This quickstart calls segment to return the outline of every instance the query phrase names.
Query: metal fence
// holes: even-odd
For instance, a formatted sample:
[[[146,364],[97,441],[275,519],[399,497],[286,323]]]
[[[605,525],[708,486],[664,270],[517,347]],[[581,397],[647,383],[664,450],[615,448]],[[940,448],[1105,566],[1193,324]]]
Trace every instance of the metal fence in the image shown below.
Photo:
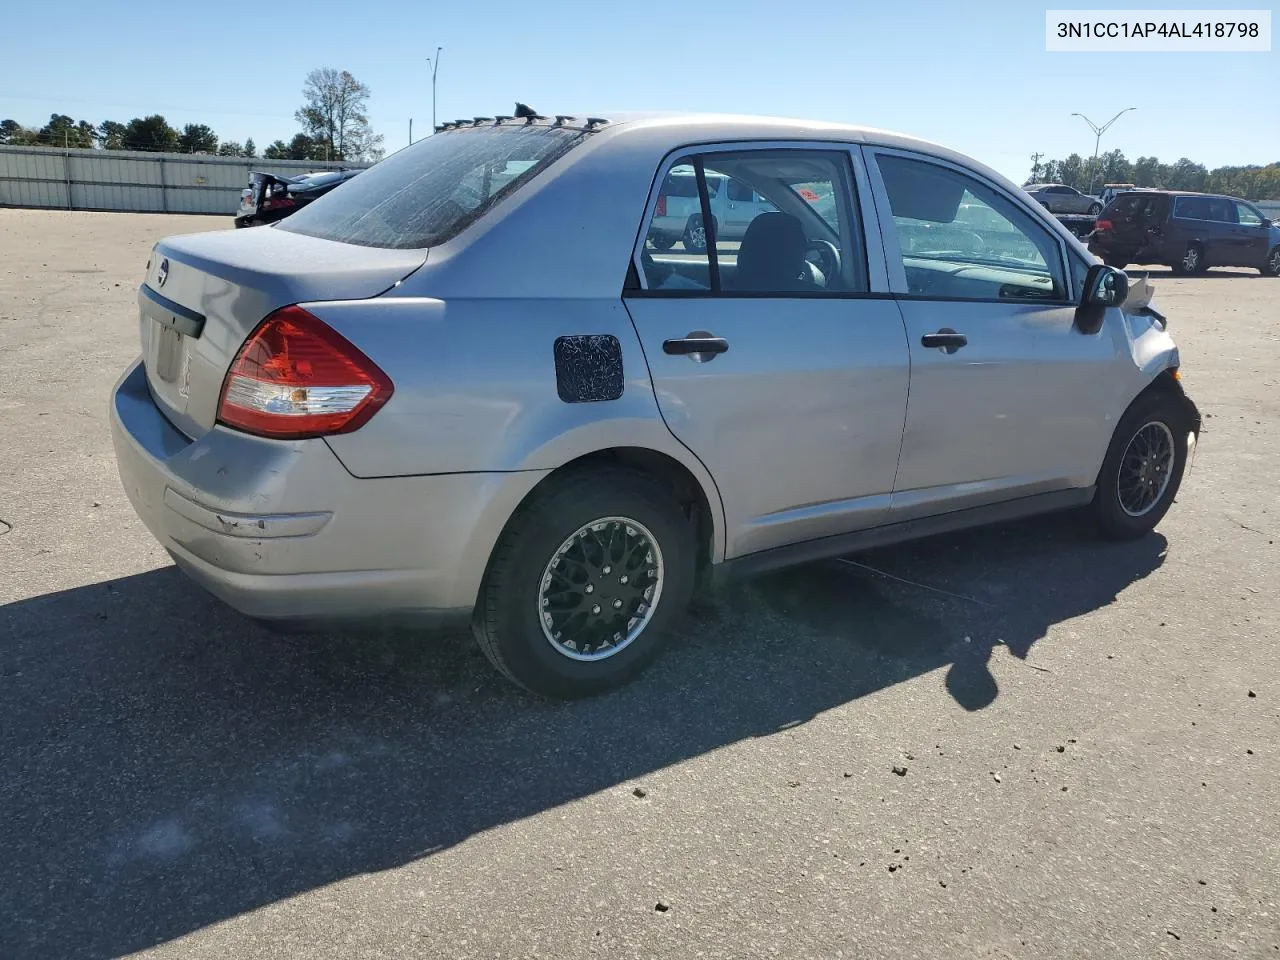
[[[55,148],[0,145],[0,206],[132,212],[156,212],[232,215],[238,207],[241,190],[248,184],[250,172],[259,170],[290,177],[310,171],[368,167],[365,163],[249,159],[188,154]]]

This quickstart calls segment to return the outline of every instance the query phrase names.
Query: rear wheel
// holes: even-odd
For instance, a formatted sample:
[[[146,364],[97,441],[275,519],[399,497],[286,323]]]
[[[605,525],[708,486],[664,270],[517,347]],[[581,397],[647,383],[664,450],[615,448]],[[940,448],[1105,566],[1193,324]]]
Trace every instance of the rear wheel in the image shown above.
[[[686,251],[700,253],[707,251],[707,234],[701,215],[695,215],[688,220],[682,239],[683,245]]]
[[[1184,275],[1203,273],[1207,268],[1203,247],[1198,243],[1192,242],[1187,245],[1180,259],[1171,265],[1175,274]]]
[[[1089,207],[1087,213],[1091,216],[1095,216],[1099,214],[1102,209],[1101,205],[1095,203]]]
[[[1269,253],[1266,261],[1259,269],[1262,274],[1266,276],[1280,277],[1280,245],[1276,245]]]
[[[659,251],[668,251],[674,246],[675,238],[659,235],[651,235],[648,239],[649,244],[655,249]]]
[[[667,630],[688,605],[695,583],[697,550],[694,528],[666,487],[646,475],[619,469],[601,469],[565,477],[537,495],[514,518],[495,549],[477,604],[473,627],[479,645],[491,662],[508,678],[539,695],[562,698],[589,696],[616,687],[640,673],[661,650]]]
[[[1123,270],[1127,267],[1130,261],[1127,256],[1117,253],[1111,253],[1104,256],[1103,259],[1105,264],[1114,268]]]
[[[1152,530],[1166,514],[1178,491],[1186,464],[1189,425],[1178,401],[1166,393],[1152,393],[1136,401],[1118,424],[1101,471],[1091,508],[1101,533],[1107,539],[1120,540],[1137,538]]]

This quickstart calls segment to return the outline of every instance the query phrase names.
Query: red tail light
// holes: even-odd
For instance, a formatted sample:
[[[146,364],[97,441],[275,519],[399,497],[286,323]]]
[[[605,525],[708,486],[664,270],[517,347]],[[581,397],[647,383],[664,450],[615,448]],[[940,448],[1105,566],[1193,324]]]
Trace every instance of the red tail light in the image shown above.
[[[658,197],[654,216],[663,217],[667,216],[667,198],[665,194]]]
[[[276,310],[260,323],[238,352],[223,382],[217,417],[221,423],[262,437],[297,439],[351,432],[364,425],[391,396],[395,387],[383,371],[352,344],[312,314],[295,305]]]
[[[1095,222],[1095,230],[1109,230],[1113,229],[1113,222],[1108,219],[1100,219]]]

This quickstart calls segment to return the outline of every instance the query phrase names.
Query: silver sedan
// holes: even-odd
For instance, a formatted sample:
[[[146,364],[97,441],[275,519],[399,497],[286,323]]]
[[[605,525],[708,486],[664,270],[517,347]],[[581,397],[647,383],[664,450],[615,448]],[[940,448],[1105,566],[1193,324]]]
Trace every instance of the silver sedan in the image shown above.
[[[141,354],[112,392],[112,430],[121,479],[139,516],[187,574],[230,605],[261,620],[327,622],[394,617],[425,623],[469,622],[492,663],[524,687],[555,697],[596,693],[632,678],[654,658],[693,592],[725,579],[890,542],[1051,510],[1082,509],[1107,537],[1143,536],[1173,503],[1201,421],[1179,382],[1180,356],[1148,291],[1100,262],[1018,187],[964,155],[905,136],[835,124],[726,116],[545,118],[525,115],[453,124],[371,168],[274,226],[167,238],[155,246],[138,294]],[[704,250],[672,250],[647,241],[675,167],[693,177],[708,230]],[[728,178],[764,200],[722,210],[732,242],[718,242],[707,179]]]

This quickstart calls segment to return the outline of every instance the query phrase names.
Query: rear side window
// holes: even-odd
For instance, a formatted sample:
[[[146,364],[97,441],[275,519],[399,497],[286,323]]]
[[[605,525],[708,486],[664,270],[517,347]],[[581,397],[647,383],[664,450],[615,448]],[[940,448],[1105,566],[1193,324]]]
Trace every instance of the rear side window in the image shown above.
[[[1174,216],[1179,219],[1206,220],[1211,219],[1209,212],[1209,203],[1208,198],[1200,197],[1178,197],[1175,199]]]
[[[363,246],[403,249],[430,247],[447,241],[568,151],[589,134],[563,127],[514,126],[469,128],[433,135],[360,173],[341,188],[326,194],[279,223],[276,229]]]

